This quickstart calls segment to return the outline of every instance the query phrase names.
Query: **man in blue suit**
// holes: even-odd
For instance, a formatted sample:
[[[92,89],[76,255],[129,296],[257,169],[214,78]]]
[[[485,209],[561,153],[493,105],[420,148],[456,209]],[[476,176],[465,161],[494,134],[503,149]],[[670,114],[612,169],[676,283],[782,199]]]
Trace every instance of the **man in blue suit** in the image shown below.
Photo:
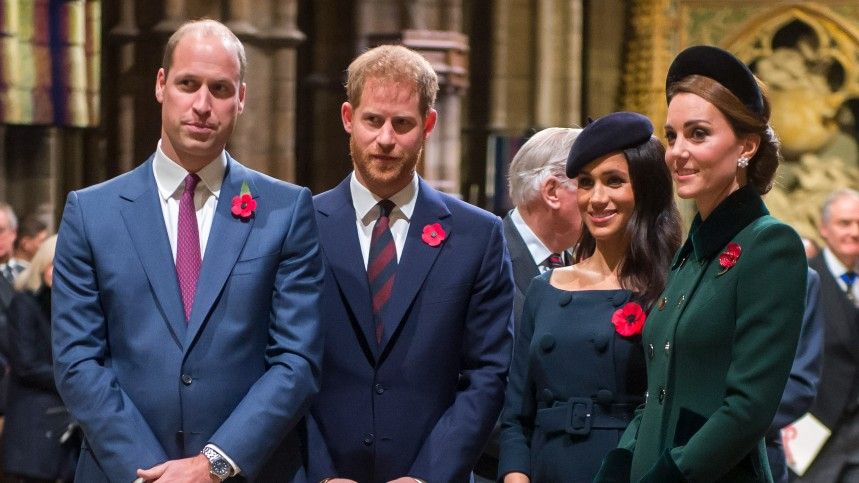
[[[318,388],[322,346],[319,325],[319,304],[323,267],[309,191],[273,179],[242,166],[224,150],[245,101],[245,54],[240,42],[222,23],[208,20],[185,24],[169,40],[155,86],[156,99],[162,104],[162,134],[155,154],[135,170],[102,184],[68,194],[55,259],[53,298],[53,345],[57,386],[63,399],[84,430],[85,439],[75,479],[82,482],[185,481],[246,480],[272,482],[304,481],[305,475],[296,428]]]
[[[362,54],[348,67],[347,100],[340,109],[343,126],[350,135],[350,151],[355,171],[335,188],[314,198],[326,268],[322,321],[326,347],[321,390],[313,404],[308,422],[309,474],[311,481],[376,483],[387,482],[468,482],[471,470],[485,444],[501,409],[512,347],[511,311],[514,286],[500,218],[433,189],[416,174],[416,163],[438,117],[433,105],[438,87],[436,74],[422,56],[401,46],[381,46]]]

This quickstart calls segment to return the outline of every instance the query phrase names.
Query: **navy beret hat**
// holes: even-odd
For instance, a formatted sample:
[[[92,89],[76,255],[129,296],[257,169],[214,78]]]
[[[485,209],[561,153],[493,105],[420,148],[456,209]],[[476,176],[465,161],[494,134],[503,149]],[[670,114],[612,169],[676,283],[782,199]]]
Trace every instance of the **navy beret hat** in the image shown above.
[[[586,125],[574,141],[566,163],[566,175],[570,178],[576,177],[580,170],[589,163],[605,155],[641,145],[648,141],[653,133],[653,127],[651,121],[645,116],[632,112],[615,112],[602,117]]]
[[[731,92],[745,105],[752,111],[763,117],[764,113],[764,106],[763,97],[754,75],[746,64],[727,51],[713,46],[701,45],[690,47],[679,53],[670,66],[666,80],[666,93],[670,85],[690,75],[701,75],[715,80]]]

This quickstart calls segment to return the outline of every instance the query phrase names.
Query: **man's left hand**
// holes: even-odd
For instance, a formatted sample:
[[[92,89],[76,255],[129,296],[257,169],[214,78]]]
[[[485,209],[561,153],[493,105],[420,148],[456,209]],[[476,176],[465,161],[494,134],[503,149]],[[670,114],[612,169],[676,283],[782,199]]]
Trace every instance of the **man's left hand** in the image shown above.
[[[210,467],[209,460],[201,454],[193,457],[175,460],[170,460],[148,469],[137,469],[137,475],[145,481],[156,481],[160,483],[219,483],[219,480],[214,476],[210,474],[209,467]]]

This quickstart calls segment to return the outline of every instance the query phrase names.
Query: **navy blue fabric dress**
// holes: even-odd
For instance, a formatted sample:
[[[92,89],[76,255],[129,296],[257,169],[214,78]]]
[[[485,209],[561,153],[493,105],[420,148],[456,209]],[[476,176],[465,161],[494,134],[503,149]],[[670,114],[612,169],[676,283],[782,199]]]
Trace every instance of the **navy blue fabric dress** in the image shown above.
[[[551,271],[534,278],[526,295],[520,331],[517,335],[502,420],[498,480],[511,471],[528,474],[532,482],[591,482],[599,469],[603,457],[616,446],[636,407],[642,402],[646,383],[644,357],[640,336],[624,337],[617,333],[611,321],[613,313],[632,298],[629,290],[597,290],[567,291],[553,287],[549,282]]]

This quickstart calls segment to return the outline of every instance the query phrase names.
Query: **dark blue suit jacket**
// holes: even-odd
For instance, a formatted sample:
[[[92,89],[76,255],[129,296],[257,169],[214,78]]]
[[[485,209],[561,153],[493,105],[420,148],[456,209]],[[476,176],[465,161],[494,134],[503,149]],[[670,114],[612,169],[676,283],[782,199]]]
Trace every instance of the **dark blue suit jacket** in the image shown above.
[[[823,310],[818,303],[820,295],[820,277],[814,269],[809,267],[807,277],[806,302],[799,342],[788,380],[779,406],[766,438],[768,457],[774,483],[788,482],[788,474],[780,434],[781,429],[804,415],[811,407],[816,395],[821,373],[824,333],[824,323]]]
[[[397,477],[410,476],[433,482],[465,482],[491,431],[502,405],[512,347],[511,316],[513,289],[510,261],[503,239],[501,221],[493,215],[431,188],[422,179],[391,298],[382,315],[385,328],[381,347],[375,341],[368,283],[357,234],[356,217],[347,179],[331,190],[314,198],[326,266],[323,319],[326,346],[321,390],[313,405],[308,424],[309,478],[313,481],[336,476],[350,478],[361,483],[384,482]],[[432,247],[421,240],[424,225],[440,223],[447,235],[441,246]]]
[[[230,158],[212,224],[189,323],[185,322],[175,269],[150,160],[130,172],[102,184],[69,194],[64,211],[55,258],[53,305],[53,345],[57,386],[65,403],[82,426],[86,437],[75,480],[129,482],[136,478],[135,471],[172,459],[197,455],[208,441],[217,445],[240,466],[245,477],[259,481],[291,481],[305,478],[295,426],[305,414],[309,399],[317,390],[322,347],[319,326],[319,300],[323,270],[309,191],[249,170]],[[254,217],[245,222],[230,215],[232,199],[245,181],[258,204]]]

